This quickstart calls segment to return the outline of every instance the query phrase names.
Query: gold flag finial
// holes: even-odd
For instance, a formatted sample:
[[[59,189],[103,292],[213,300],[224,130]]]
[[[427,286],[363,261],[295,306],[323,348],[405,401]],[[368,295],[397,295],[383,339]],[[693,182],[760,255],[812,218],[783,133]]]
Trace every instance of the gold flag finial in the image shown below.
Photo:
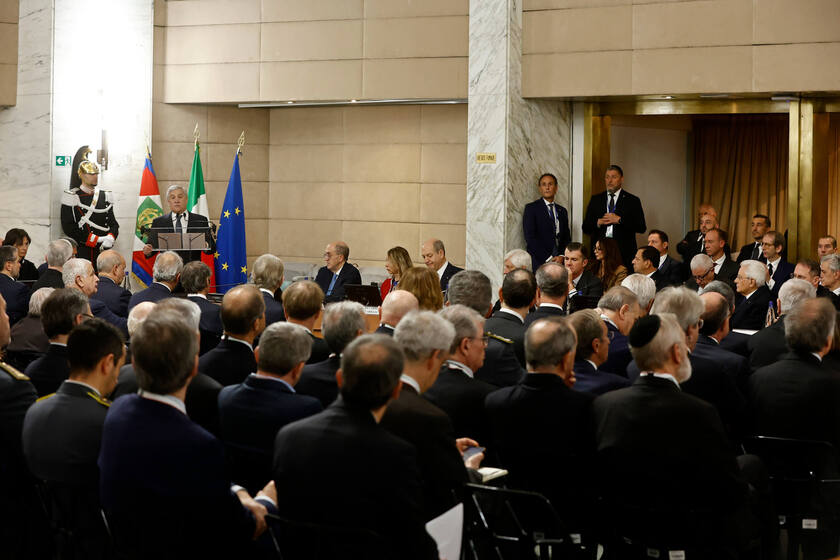
[[[200,134],[199,130],[198,123],[196,123],[193,134],[195,141],[195,145],[197,146],[199,142]]]
[[[245,141],[245,131],[243,130],[238,140],[237,147],[237,154],[241,153],[242,146],[244,145]]]

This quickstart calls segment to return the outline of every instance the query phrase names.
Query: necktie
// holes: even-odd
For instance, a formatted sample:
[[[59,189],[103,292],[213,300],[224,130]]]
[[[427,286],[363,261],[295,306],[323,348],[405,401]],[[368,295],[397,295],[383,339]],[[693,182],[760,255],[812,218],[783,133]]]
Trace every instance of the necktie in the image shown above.
[[[608,208],[609,213],[614,213],[615,209],[615,194],[613,193],[609,193],[610,200]]]
[[[760,245],[757,241],[754,246],[753,251],[751,256],[751,260],[757,260],[759,257],[759,249]]]
[[[334,274],[327,291],[326,293],[327,297],[331,295],[338,277],[338,275]]]
[[[553,203],[548,205],[549,209],[549,213],[551,217],[554,224],[555,234],[557,234],[559,229],[559,222],[557,216],[555,207]]]
[[[768,267],[769,275],[772,279],[773,273],[773,265],[768,263]]]
[[[183,215],[184,214],[178,214],[176,215],[175,226],[175,232],[178,233],[183,233],[183,227],[182,229],[181,219]]]

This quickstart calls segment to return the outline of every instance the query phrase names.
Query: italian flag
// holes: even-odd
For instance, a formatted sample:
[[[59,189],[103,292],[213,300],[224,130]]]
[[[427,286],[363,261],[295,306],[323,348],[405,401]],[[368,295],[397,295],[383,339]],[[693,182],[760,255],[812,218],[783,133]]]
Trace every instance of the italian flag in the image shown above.
[[[199,143],[196,141],[195,145],[194,156],[190,179],[188,194],[187,211],[193,213],[208,217],[209,213],[200,158],[200,150]],[[211,285],[210,292],[216,292],[216,288],[214,256],[202,252],[201,259],[210,269],[211,273],[210,283]]]

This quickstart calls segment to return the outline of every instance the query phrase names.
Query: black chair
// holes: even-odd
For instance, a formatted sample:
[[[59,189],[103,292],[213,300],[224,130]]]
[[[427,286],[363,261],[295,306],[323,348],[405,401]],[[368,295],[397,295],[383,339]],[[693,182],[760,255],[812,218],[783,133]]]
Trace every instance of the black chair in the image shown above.
[[[245,487],[251,495],[256,495],[272,478],[272,456],[270,451],[237,444],[230,442],[225,442],[227,464],[230,480],[234,483]]]
[[[58,559],[62,560],[103,559],[110,558],[112,553],[111,539],[100,506],[97,488],[50,481],[39,481],[36,486],[46,513],[53,539],[53,545]]]
[[[37,359],[45,355],[45,353],[33,351],[7,351],[3,359],[10,365],[22,372],[33,362]]]
[[[283,560],[331,560],[335,559],[358,560],[385,560],[391,557],[386,549],[384,539],[374,531],[361,528],[339,527],[289,519],[269,513],[266,517],[269,533],[279,558]]]

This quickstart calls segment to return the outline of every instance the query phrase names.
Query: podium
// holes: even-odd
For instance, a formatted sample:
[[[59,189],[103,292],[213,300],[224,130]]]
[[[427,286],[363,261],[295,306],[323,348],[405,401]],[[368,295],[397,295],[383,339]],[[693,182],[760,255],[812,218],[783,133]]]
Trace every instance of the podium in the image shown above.
[[[153,251],[157,252],[174,251],[195,251],[204,252],[210,248],[206,238],[210,228],[203,228],[199,231],[193,230],[180,233],[173,232],[168,228],[163,231],[159,230],[155,232],[155,236],[157,243],[157,247],[153,246]]]

